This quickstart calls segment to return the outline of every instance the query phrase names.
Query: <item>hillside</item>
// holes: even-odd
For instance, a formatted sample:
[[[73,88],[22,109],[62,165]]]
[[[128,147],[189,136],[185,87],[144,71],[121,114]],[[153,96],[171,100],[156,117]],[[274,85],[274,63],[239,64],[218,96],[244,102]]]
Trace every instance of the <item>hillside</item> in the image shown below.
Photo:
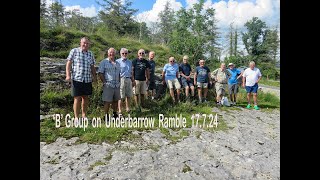
[[[129,51],[129,59],[135,58],[138,50],[142,48],[147,53],[151,51],[156,51],[156,60],[159,66],[163,66],[167,61],[170,56],[174,56],[177,60],[181,61],[183,57],[171,52],[168,47],[160,45],[154,44],[148,44],[134,40],[129,37],[125,37],[119,38],[108,35],[107,32],[103,33],[89,34],[78,31],[74,31],[61,29],[58,28],[53,30],[40,30],[40,57],[59,58],[67,58],[68,54],[71,49],[79,46],[80,41],[81,37],[87,36],[91,40],[91,45],[90,50],[94,52],[95,56],[97,62],[100,62],[104,57],[106,48],[114,47],[118,51],[123,47],[127,48]],[[118,52],[116,58],[120,58],[119,52]]]

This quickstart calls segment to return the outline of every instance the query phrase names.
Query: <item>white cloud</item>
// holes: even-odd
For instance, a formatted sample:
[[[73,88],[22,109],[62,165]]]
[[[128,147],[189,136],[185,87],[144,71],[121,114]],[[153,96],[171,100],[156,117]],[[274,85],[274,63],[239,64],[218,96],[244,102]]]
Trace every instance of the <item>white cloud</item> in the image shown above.
[[[73,6],[65,6],[65,11],[71,11],[75,9],[79,9],[83,16],[88,17],[93,17],[97,15],[97,11],[94,5],[92,5],[89,7],[83,8],[79,6],[81,5],[75,5]]]
[[[147,25],[151,23],[149,22],[157,22],[158,20],[158,14],[165,9],[164,8],[164,7],[167,1],[169,2],[170,6],[174,11],[178,11],[182,6],[183,5],[179,2],[174,1],[176,0],[156,0],[155,4],[154,4],[152,9],[148,11],[143,12],[137,15],[136,18],[137,19],[141,21],[143,21],[147,23]]]
[[[198,0],[185,0],[187,5],[186,8],[187,9],[189,9],[193,7],[193,4],[195,4],[199,2]]]

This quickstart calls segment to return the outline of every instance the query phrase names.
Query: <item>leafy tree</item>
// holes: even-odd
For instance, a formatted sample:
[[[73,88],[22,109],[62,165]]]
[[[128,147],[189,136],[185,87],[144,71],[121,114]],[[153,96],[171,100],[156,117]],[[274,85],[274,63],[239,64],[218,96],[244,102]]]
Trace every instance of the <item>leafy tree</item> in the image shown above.
[[[159,24],[160,32],[160,36],[164,44],[168,44],[170,41],[171,37],[170,37],[173,31],[174,19],[174,15],[175,15],[173,10],[170,6],[170,4],[168,0],[165,5],[164,10],[159,13],[159,17],[160,21]]]
[[[108,28],[111,29],[115,30],[119,35],[130,34],[131,34],[133,30],[137,27],[133,19],[133,15],[138,11],[137,9],[133,9],[131,8],[132,2],[128,0],[127,0],[122,3],[123,1],[121,0],[102,0],[102,2],[98,2],[98,4],[105,8],[101,11],[99,11],[99,18],[103,21],[101,22],[105,23]]]
[[[55,27],[64,26],[64,18],[65,14],[63,5],[58,2],[55,2],[51,4],[49,8],[49,20],[51,27]]]

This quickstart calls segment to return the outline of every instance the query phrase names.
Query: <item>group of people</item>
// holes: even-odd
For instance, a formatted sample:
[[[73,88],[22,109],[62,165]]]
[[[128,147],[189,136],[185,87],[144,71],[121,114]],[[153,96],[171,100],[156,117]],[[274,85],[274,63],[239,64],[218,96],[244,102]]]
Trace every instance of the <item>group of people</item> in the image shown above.
[[[110,47],[107,51],[107,57],[101,61],[97,73],[95,68],[95,59],[93,54],[89,49],[90,43],[88,37],[83,37],[80,41],[80,47],[72,49],[67,57],[66,70],[66,80],[71,82],[71,93],[74,98],[73,110],[75,118],[79,118],[80,110],[82,118],[85,118],[88,106],[88,96],[92,94],[92,82],[97,83],[97,74],[103,84],[103,88],[102,99],[104,103],[104,110],[107,115],[112,104],[113,118],[122,113],[122,101],[125,101],[125,108],[126,112],[130,113],[130,101],[133,96],[137,110],[141,112],[141,107],[144,107],[145,98],[149,94],[152,99],[154,99],[156,89],[155,78],[155,71],[156,63],[154,59],[155,55],[154,51],[149,52],[148,59],[145,59],[145,53],[144,49],[138,49],[137,58],[132,61],[127,58],[129,49],[121,48],[120,53],[121,58],[115,60],[116,50]],[[209,68],[205,64],[205,60],[199,60],[199,65],[195,68],[194,73],[188,61],[188,56],[183,56],[183,62],[179,66],[174,57],[170,57],[167,64],[163,67],[162,74],[162,83],[169,88],[170,94],[174,103],[180,103],[180,90],[182,85],[185,89],[186,100],[190,100],[190,95],[189,91],[191,91],[191,97],[195,97],[195,85],[197,86],[199,102],[207,102],[208,87],[214,84],[216,92],[216,101],[219,106],[222,96],[225,96],[226,87],[228,83],[231,104],[236,104],[236,95],[238,92],[238,79],[243,76],[242,86],[246,88],[248,103],[247,108],[251,108],[250,97],[253,92],[254,105],[254,109],[260,109],[257,105],[257,97],[258,83],[261,78],[260,70],[255,67],[255,62],[250,62],[250,67],[243,72],[235,68],[233,63],[228,64],[229,70],[223,62],[220,67],[211,73]],[[176,89],[176,97],[173,89]]]

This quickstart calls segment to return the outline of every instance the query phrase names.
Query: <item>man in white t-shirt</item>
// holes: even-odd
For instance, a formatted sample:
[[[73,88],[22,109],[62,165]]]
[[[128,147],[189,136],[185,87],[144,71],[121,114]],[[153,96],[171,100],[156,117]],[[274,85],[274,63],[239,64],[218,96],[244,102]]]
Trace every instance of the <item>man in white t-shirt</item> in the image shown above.
[[[242,86],[245,87],[247,93],[247,97],[248,103],[247,108],[249,109],[251,108],[250,99],[251,93],[253,93],[254,107],[254,109],[259,110],[259,108],[257,105],[257,99],[258,83],[260,80],[262,76],[260,70],[257,68],[255,68],[255,62],[253,61],[252,60],[249,64],[249,68],[246,69],[243,74],[243,81]]]

